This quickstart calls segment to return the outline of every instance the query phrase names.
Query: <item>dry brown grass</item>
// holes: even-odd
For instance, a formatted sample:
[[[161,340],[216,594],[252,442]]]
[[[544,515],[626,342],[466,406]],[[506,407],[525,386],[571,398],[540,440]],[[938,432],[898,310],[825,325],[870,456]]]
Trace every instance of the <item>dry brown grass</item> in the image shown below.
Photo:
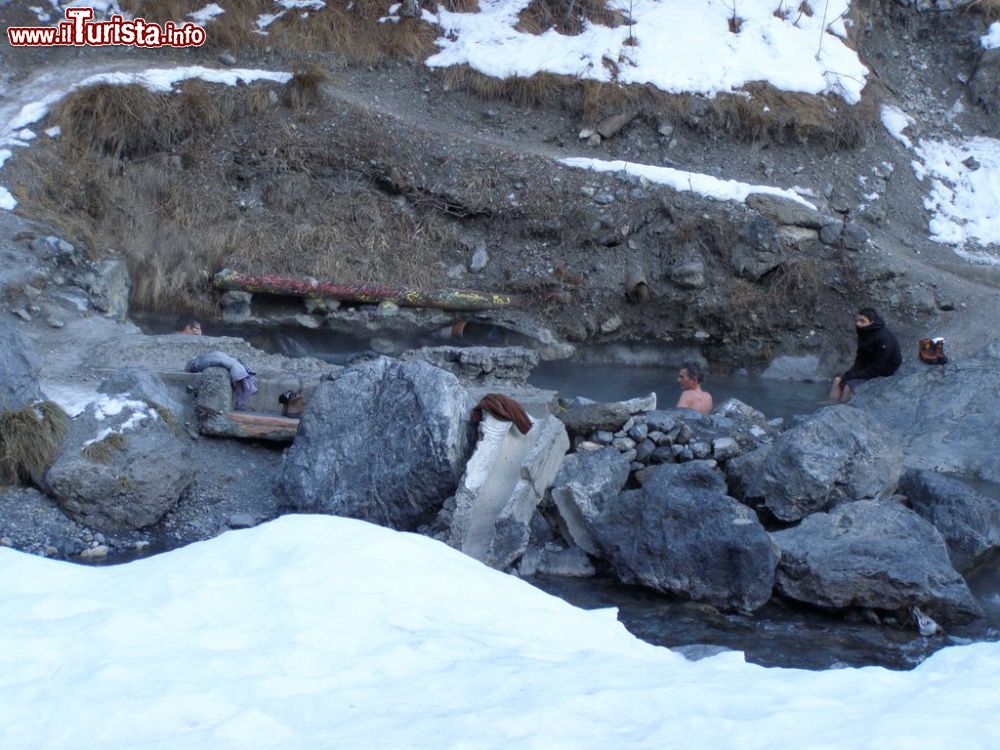
[[[562,35],[574,36],[582,33],[586,22],[615,28],[624,24],[627,20],[621,11],[609,8],[605,0],[534,0],[520,12],[515,29],[524,33],[539,35],[551,29]]]
[[[0,485],[14,484],[20,481],[38,480],[57,456],[62,438],[68,426],[68,418],[59,406],[51,401],[26,406],[19,410],[0,414]]]
[[[100,440],[86,445],[81,451],[82,455],[89,460],[99,463],[105,463],[109,462],[115,451],[119,451],[123,449],[126,441],[125,436],[121,433],[113,432]]]
[[[967,10],[979,13],[985,16],[990,20],[1000,20],[1000,0],[972,0],[964,6]]]
[[[479,4],[478,0],[438,0],[437,5],[447,11],[459,13],[469,13],[478,12],[479,8]]]
[[[297,110],[314,106],[320,102],[322,97],[322,86],[331,79],[330,73],[325,69],[317,65],[310,65],[296,71],[288,82],[283,86],[281,98],[284,105]]]

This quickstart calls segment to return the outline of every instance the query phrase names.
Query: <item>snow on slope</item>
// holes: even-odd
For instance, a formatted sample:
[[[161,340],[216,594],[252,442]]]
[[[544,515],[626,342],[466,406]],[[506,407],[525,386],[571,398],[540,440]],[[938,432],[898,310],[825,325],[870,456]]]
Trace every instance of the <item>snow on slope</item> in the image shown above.
[[[725,653],[696,662],[635,639],[607,611],[584,612],[433,540],[338,517],[295,515],[121,567],[85,568],[0,548],[0,746],[7,750],[280,748],[397,749],[504,748],[627,750],[634,748],[902,748],[983,750],[1000,746],[1000,643],[946,648],[909,673],[870,668],[814,672],[747,665],[738,652]]]

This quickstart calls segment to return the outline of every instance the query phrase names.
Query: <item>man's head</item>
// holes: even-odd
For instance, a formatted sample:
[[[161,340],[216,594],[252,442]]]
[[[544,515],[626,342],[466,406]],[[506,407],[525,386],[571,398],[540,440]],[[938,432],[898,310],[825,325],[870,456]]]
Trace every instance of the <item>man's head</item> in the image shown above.
[[[683,390],[692,390],[698,388],[703,380],[704,374],[701,368],[698,364],[691,362],[683,362],[678,374],[677,381]]]
[[[179,333],[195,335],[202,335],[201,324],[197,317],[190,313],[186,313],[179,316],[175,325],[175,331]]]
[[[856,326],[859,328],[864,328],[869,326],[877,320],[878,315],[874,308],[866,307],[859,310],[856,319]]]

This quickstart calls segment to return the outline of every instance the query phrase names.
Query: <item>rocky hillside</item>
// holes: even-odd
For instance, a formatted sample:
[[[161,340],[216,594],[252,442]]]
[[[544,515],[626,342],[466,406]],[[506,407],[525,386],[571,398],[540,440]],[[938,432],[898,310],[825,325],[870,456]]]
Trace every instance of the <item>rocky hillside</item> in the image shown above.
[[[970,352],[995,331],[1000,233],[990,221],[988,207],[998,205],[1000,66],[996,2],[898,1],[779,4],[733,2],[718,33],[751,76],[716,90],[705,84],[675,90],[659,73],[665,64],[684,71],[731,70],[731,59],[707,66],[694,46],[663,38],[673,57],[658,63],[644,23],[675,4],[520,2],[514,27],[524,46],[485,63],[468,21],[512,4],[499,1],[389,2],[220,2],[221,14],[198,14],[209,39],[201,49],[2,48],[5,136],[13,154],[0,173],[17,212],[37,222],[37,234],[63,236],[95,259],[121,256],[128,262],[133,310],[190,307],[221,316],[211,276],[223,267],[348,281],[502,291],[516,295],[517,309],[473,314],[413,313],[392,321],[392,333],[428,331],[471,318],[547,343],[546,354],[565,354],[572,345],[642,342],[699,351],[713,366],[762,368],[777,354],[818,354],[822,375],[842,364],[852,347],[851,322],[855,308],[872,302],[901,333],[907,349],[922,335],[945,335],[954,354]],[[753,78],[753,43],[774,34],[770,51],[788,55],[797,29],[818,29],[802,60],[840,66],[810,90],[788,90]],[[226,87],[178,75],[172,88],[126,75],[69,91],[93,75],[197,64],[238,77],[247,69],[287,73]],[[553,63],[566,40],[587,39],[589,56],[611,33],[619,34],[620,60],[601,57],[584,72],[568,73]],[[344,315],[289,302],[252,315],[344,330]],[[153,21],[184,18],[202,3],[130,2],[125,10]],[[41,23],[25,2],[0,6],[4,25]],[[689,3],[691,42],[721,3]],[[46,116],[14,130],[29,104],[44,101]],[[970,194],[986,206],[985,219],[960,214]],[[12,309],[25,303],[15,286],[5,291]],[[549,55],[531,52],[546,33]],[[833,4],[845,12],[825,19]]]

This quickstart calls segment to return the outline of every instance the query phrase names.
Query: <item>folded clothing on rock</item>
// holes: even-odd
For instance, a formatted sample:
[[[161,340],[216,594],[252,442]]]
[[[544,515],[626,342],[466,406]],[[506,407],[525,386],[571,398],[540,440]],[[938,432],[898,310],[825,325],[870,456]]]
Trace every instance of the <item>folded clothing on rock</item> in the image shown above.
[[[483,410],[489,411],[497,418],[513,422],[521,434],[526,434],[532,428],[532,420],[525,410],[516,400],[499,393],[488,393],[477,403],[472,412],[472,423],[478,423],[481,419]]]
[[[229,371],[231,384],[233,389],[235,407],[241,408],[258,390],[256,379],[256,373],[238,359],[221,351],[213,351],[196,356],[190,360],[185,368],[187,372],[195,373],[200,372],[209,367],[223,367]]]

